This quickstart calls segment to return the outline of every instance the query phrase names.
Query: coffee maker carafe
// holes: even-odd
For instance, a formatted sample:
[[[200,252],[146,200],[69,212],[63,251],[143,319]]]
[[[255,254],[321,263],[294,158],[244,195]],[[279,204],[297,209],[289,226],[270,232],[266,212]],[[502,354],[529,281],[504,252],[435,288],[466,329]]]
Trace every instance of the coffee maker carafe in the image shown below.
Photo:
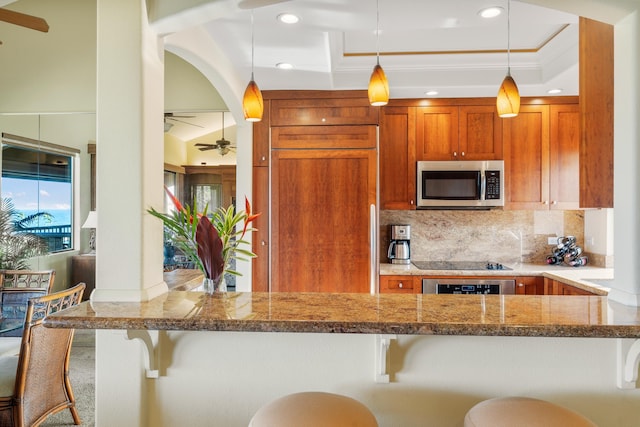
[[[388,258],[392,264],[410,264],[410,225],[390,225],[390,242],[388,250]]]

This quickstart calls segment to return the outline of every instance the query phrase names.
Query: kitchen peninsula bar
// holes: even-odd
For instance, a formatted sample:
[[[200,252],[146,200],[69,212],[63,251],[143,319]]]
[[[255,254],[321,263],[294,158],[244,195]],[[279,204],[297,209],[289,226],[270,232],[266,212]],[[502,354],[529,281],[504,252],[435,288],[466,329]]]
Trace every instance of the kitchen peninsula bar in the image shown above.
[[[122,388],[115,402],[102,409],[110,416],[130,400],[142,401],[140,410],[149,426],[202,425],[246,426],[256,410],[275,397],[299,391],[326,391],[354,397],[372,410],[381,426],[460,426],[465,412],[480,400],[501,395],[524,395],[549,400],[582,413],[601,425],[609,425],[611,414],[628,414],[620,426],[634,426],[639,399],[636,376],[639,358],[640,316],[638,309],[613,303],[602,296],[443,295],[409,294],[255,293],[222,293],[211,296],[195,291],[171,291],[147,302],[87,302],[45,318],[46,327],[96,329],[96,348],[110,348],[104,362],[112,365],[120,383],[133,383],[137,386]],[[129,417],[121,415],[119,425],[131,425]],[[190,393],[175,391],[188,388]]]
[[[173,291],[143,303],[123,302],[85,302],[62,312],[51,315],[45,321],[46,327],[88,329],[132,329],[155,330],[266,332],[434,335],[626,338],[640,338],[640,312],[637,308],[614,303],[601,296],[454,295],[425,295],[301,293],[223,293],[210,296],[200,292]]]

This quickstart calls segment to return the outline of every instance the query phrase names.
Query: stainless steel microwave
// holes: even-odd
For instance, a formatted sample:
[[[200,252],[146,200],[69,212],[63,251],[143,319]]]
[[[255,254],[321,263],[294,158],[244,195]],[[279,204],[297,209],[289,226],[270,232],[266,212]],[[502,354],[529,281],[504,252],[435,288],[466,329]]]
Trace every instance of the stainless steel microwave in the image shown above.
[[[489,160],[487,161],[417,161],[417,207],[424,209],[486,209],[504,206],[504,160]]]

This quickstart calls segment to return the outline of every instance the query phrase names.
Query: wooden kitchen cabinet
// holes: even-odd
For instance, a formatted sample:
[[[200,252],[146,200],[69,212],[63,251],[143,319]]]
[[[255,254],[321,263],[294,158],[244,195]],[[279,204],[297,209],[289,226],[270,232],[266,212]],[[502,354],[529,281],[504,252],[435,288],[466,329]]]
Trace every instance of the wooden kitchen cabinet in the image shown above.
[[[362,91],[362,96],[353,96],[357,94],[347,92],[317,91],[283,91],[285,99],[271,99],[270,126],[304,126],[365,125],[378,125],[378,108],[370,106],[366,91]]]
[[[255,219],[251,226],[257,230],[253,233],[252,240],[252,251],[257,255],[252,260],[252,291],[257,292],[265,292],[269,291],[269,184],[269,167],[257,166],[253,168],[253,192],[252,209],[254,213],[260,213],[260,216]]]
[[[606,23],[579,17],[579,84],[581,121],[580,164],[580,208],[613,208],[614,164],[614,26]]]
[[[95,254],[84,254],[84,255],[71,256],[71,287],[81,282],[85,283],[86,287],[83,296],[82,300],[85,301],[89,299],[91,293],[95,288],[95,268],[96,258]]]
[[[415,140],[416,134],[415,129],[416,107],[382,107],[380,111],[379,146],[380,181],[380,209],[393,209],[408,210],[415,209],[416,189],[416,169]]]
[[[496,113],[494,105],[464,105],[462,106],[439,106],[417,107],[416,118],[416,160],[491,160],[502,159],[502,122]]]
[[[425,160],[457,160],[459,151],[458,144],[458,106],[429,106],[427,107],[417,107],[416,112],[416,158],[418,161]]]
[[[503,160],[502,121],[497,114],[496,109],[494,105],[478,105],[474,106],[459,106],[459,151],[462,159],[467,160]]]
[[[253,167],[268,167],[269,163],[270,147],[270,129],[269,125],[270,105],[270,101],[266,100],[264,103],[263,118],[261,121],[253,123]]]
[[[550,295],[564,295],[568,296],[579,295],[597,295],[597,294],[562,282],[553,279],[545,278],[544,281],[545,294]]]
[[[380,289],[380,293],[421,293],[422,289],[421,278],[416,276],[404,275],[381,275],[379,283]]]
[[[544,278],[541,276],[518,276],[514,278],[516,282],[515,287],[515,293],[518,295],[544,295]]]
[[[372,223],[372,208],[376,203],[377,155],[376,154],[376,126],[345,126],[327,127],[321,134],[312,126],[308,126],[308,134],[297,127],[272,134],[271,201],[271,292],[369,292],[372,275],[371,255],[376,245],[370,239]],[[347,140],[353,139],[358,133],[357,148],[335,148],[345,144],[344,136],[345,130],[351,135]],[[294,141],[299,141],[301,147],[315,147],[311,149],[295,148]]]
[[[580,208],[580,181],[579,176],[580,164],[580,110],[578,104],[566,104],[562,105],[550,105],[549,177],[549,209],[574,210]]]
[[[579,209],[579,154],[580,122],[579,107],[577,103],[533,105],[522,105],[519,116],[503,120],[506,191],[505,209],[545,210],[554,209]]]

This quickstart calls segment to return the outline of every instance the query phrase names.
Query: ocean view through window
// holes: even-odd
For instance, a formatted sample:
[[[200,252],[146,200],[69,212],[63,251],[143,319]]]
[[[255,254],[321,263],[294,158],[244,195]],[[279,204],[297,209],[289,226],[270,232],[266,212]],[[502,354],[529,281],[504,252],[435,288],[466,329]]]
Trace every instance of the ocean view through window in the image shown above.
[[[49,215],[37,217],[24,231],[38,235],[47,241],[50,253],[73,249],[73,171],[74,155],[65,153],[58,145],[50,149],[40,142],[35,148],[27,144],[8,142],[3,135],[1,196],[11,200],[16,210],[24,217],[43,212]]]

